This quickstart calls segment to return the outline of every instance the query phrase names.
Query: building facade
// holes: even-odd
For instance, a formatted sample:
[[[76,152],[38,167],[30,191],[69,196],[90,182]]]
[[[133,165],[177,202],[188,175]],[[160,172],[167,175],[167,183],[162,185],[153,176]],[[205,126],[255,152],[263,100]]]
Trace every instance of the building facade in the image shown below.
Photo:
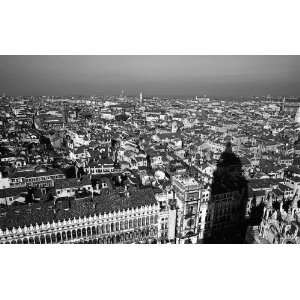
[[[158,232],[159,208],[157,204],[152,205],[101,214],[96,214],[82,217],[74,218],[66,220],[66,219],[33,225],[29,224],[24,226],[0,229],[0,243],[13,244],[45,244],[68,243],[94,243],[99,244],[132,243],[151,243],[157,241],[158,237]]]
[[[175,198],[177,203],[177,210],[176,233],[176,243],[197,243],[200,235],[200,231],[204,230],[201,226],[200,217],[207,207],[206,203],[201,201],[201,186],[194,178],[182,175],[175,175],[172,180]]]

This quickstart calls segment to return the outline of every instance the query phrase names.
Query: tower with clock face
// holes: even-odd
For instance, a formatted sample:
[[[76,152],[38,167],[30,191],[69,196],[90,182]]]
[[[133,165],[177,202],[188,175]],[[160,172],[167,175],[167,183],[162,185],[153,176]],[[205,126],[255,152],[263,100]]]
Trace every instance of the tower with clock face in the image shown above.
[[[183,176],[178,175],[173,177],[173,183],[174,195],[176,200],[177,206],[176,238],[177,243],[197,243],[199,236],[199,220],[201,213],[201,186],[193,177]]]

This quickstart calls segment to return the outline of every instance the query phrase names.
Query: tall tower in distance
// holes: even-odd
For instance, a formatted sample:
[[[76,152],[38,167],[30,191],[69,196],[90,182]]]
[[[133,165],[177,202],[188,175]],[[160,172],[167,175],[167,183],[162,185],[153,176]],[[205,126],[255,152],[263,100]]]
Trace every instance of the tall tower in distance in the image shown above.
[[[144,93],[140,92],[139,97],[140,102],[144,101],[143,100],[143,94]]]

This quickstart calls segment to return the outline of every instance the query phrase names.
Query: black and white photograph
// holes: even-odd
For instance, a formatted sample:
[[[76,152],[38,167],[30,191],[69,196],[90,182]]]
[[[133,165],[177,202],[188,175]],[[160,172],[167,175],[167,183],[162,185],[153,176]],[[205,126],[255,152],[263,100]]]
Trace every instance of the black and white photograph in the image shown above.
[[[300,190],[300,60],[298,56],[103,56],[0,56],[1,71],[0,78],[2,94],[1,101],[1,189],[0,242],[11,244],[54,244],[58,243],[107,244],[131,243],[156,244],[247,243],[300,243]]]
[[[300,82],[299,5],[294,1],[200,1],[154,0],[150,2],[134,0],[40,1],[34,0],[22,1],[16,0],[0,4],[0,211],[1,299],[96,299],[101,298],[132,299],[229,299],[233,300],[263,298],[275,300],[296,298],[299,264],[297,259],[300,240]]]

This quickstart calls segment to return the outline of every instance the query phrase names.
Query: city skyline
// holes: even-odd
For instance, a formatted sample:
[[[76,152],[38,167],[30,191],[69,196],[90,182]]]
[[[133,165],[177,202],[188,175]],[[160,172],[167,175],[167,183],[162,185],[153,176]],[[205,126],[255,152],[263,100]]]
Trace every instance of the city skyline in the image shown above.
[[[300,96],[300,61],[297,56],[174,56],[141,56],[137,55],[125,56],[99,55],[101,56],[0,56],[0,63],[1,71],[0,78],[0,92],[11,96],[24,95],[28,96],[49,95],[118,95],[123,89],[127,95],[137,95],[142,91],[144,96],[200,96],[205,94],[216,97],[240,97],[260,96],[269,94],[279,96]]]

